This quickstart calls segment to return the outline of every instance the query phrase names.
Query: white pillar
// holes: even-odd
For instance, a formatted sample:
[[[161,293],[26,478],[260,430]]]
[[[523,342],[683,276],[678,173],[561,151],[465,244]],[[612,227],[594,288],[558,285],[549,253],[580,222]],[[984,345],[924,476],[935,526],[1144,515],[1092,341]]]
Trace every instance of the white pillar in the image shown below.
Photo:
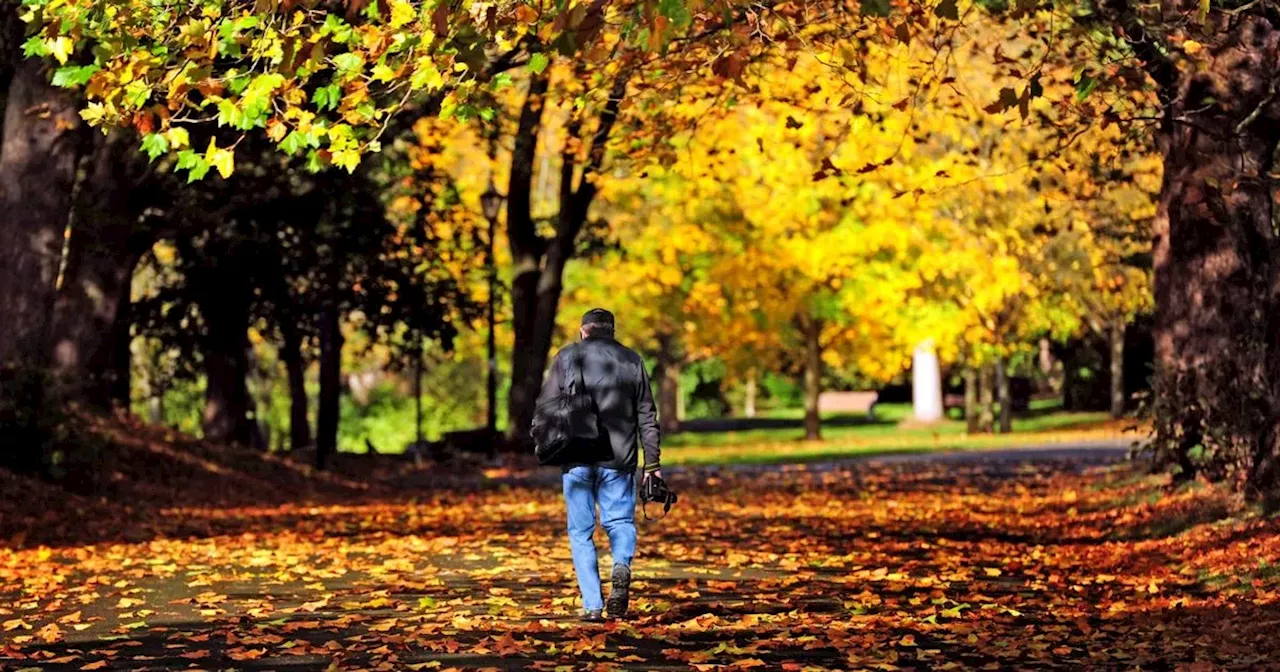
[[[913,416],[917,422],[937,422],[943,418],[943,409],[939,362],[931,340],[925,340],[914,350],[912,375],[913,381]]]

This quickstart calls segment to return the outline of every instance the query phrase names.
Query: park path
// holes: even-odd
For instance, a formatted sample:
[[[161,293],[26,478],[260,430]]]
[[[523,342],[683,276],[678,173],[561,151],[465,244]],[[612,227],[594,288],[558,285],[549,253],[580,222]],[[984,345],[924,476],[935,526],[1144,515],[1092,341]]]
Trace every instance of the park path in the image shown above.
[[[644,525],[636,571],[636,618],[601,626],[579,624],[558,493],[545,475],[494,478],[475,488],[425,490],[415,499],[339,504],[168,510],[178,533],[137,542],[27,549],[0,554],[0,666],[17,669],[632,669],[1173,669],[1198,663],[1233,669],[1265,669],[1278,659],[1276,581],[1258,560],[1280,557],[1276,519],[1231,519],[1223,501],[1201,491],[1162,498],[1159,480],[1116,466],[1128,444],[1097,442],[1078,446],[1034,446],[1002,451],[870,457],[830,464],[673,469],[671,477],[683,500],[668,520]]]

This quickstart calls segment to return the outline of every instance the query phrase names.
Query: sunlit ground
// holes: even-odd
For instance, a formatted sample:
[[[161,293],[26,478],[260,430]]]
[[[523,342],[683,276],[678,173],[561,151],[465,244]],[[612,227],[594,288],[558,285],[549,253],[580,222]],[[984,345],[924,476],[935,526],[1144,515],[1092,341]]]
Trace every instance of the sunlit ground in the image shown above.
[[[166,508],[146,515],[132,541],[81,546],[72,541],[0,552],[0,587],[5,663],[16,668],[83,669],[564,669],[1133,669],[1264,669],[1280,656],[1275,633],[1280,625],[1280,522],[1213,489],[1191,487],[1159,499],[1167,480],[1120,467],[1060,461],[1031,464],[1007,458],[985,462],[873,464],[754,469],[672,469],[682,500],[666,521],[642,525],[632,620],[585,626],[570,617],[578,608],[554,472],[495,482],[478,475],[435,487],[426,478],[416,498],[341,504]]]

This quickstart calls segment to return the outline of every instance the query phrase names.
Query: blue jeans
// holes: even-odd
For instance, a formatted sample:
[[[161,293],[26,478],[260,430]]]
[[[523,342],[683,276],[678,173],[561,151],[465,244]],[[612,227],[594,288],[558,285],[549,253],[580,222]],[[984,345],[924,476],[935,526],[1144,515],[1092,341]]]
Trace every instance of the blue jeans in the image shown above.
[[[567,511],[568,529],[571,552],[585,610],[598,610],[604,607],[598,568],[597,553],[593,539],[596,522],[596,505],[599,505],[601,525],[608,535],[614,564],[630,566],[635,553],[637,534],[634,522],[635,492],[634,471],[621,471],[599,466],[574,466],[564,472],[562,478]]]

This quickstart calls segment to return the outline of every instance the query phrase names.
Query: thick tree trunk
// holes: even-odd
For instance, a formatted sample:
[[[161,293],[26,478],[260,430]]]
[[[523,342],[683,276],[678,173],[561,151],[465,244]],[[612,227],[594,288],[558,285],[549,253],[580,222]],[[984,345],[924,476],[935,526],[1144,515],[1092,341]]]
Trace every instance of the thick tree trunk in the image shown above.
[[[284,324],[281,357],[285,364],[290,394],[290,450],[303,450],[310,447],[312,443],[308,414],[308,399],[305,376],[306,364],[302,352],[301,337],[297,329],[290,324]]]
[[[744,416],[748,418],[755,418],[757,413],[756,405],[757,401],[758,373],[755,368],[751,368],[748,372],[745,384]]]
[[[1123,321],[1117,321],[1111,325],[1109,334],[1110,346],[1110,412],[1112,417],[1118,419],[1124,417],[1126,402],[1124,372],[1124,353],[1126,326]]]
[[[132,334],[133,310],[131,302],[127,300],[122,302],[118,309],[112,337],[115,349],[111,364],[115,370],[111,377],[111,386],[108,392],[110,405],[117,408],[130,409],[132,400]]]
[[[199,304],[205,324],[203,350],[206,378],[206,401],[202,426],[204,437],[212,441],[247,446],[253,445],[256,432],[251,412],[252,405],[247,385],[249,370],[248,352],[249,300],[249,288],[230,282],[218,285],[225,288],[226,294],[209,292]]]
[[[0,452],[0,459],[20,469],[35,469],[41,462],[40,416],[44,403],[44,390],[56,283],[81,146],[80,120],[76,112],[76,101],[66,90],[51,88],[38,60],[18,63],[9,86],[0,153],[0,214],[4,218],[0,230],[0,315],[4,315],[4,328],[0,329],[0,431],[5,434],[6,449]]]
[[[970,435],[980,432],[980,421],[978,404],[979,380],[978,371],[971,366],[966,366],[963,371],[964,385],[964,415],[966,422],[966,430]]]
[[[1001,356],[995,363],[995,369],[997,396],[1000,409],[998,418],[999,422],[998,426],[1000,433],[1012,433],[1012,406],[1009,377],[1007,369],[1007,361]]]
[[[128,351],[128,307],[133,270],[152,240],[138,226],[142,208],[140,183],[145,177],[145,162],[139,163],[133,141],[118,133],[110,138],[100,138],[87,165],[81,187],[77,191],[67,243],[63,275],[54,310],[52,371],[61,396],[103,410],[119,399],[122,386],[127,391]]]
[[[1205,440],[1206,428],[1227,440],[1216,453],[1213,477],[1225,476],[1234,464],[1258,463],[1245,446],[1266,454],[1280,425],[1280,343],[1276,275],[1272,165],[1280,132],[1280,100],[1274,75],[1280,59],[1280,35],[1263,10],[1229,19],[1215,45],[1206,45],[1203,61],[1182,70],[1152,48],[1138,51],[1158,84],[1165,110],[1161,141],[1164,158],[1164,179],[1154,229],[1157,448],[1168,461],[1179,465],[1181,478],[1190,478],[1198,467],[1187,454]],[[1276,482],[1255,484],[1261,489],[1274,489]],[[1262,390],[1262,395],[1241,395],[1244,390]]]
[[[316,468],[323,470],[327,467],[331,457],[337,450],[337,436],[339,424],[341,385],[341,353],[343,338],[340,328],[340,315],[336,305],[329,305],[321,312],[319,325],[320,343],[320,356],[318,416],[316,443]]]
[[[821,383],[822,367],[822,348],[821,341],[822,321],[815,319],[805,319],[801,325],[805,339],[806,351],[804,374],[804,402],[805,414],[804,419],[805,439],[810,440],[821,440],[821,423],[819,401],[822,389]]]
[[[507,227],[513,266],[511,297],[513,313],[512,324],[514,339],[512,354],[512,377],[508,401],[508,430],[511,441],[518,444],[528,443],[528,434],[547,356],[536,348],[537,299],[542,263],[547,243],[538,236],[532,216],[532,184],[543,105],[542,100],[548,85],[547,77],[533,77],[519,117],[511,163],[511,171],[508,189]]]
[[[679,432],[680,420],[678,408],[680,393],[680,365],[681,359],[675,337],[665,334],[659,337],[659,356],[657,376],[659,380],[659,391],[658,395],[659,417],[663,435],[668,436]]]
[[[993,365],[986,364],[980,368],[980,378],[979,396],[980,412],[978,424],[978,431],[982,433],[992,433],[994,426],[993,398],[994,384]]]

